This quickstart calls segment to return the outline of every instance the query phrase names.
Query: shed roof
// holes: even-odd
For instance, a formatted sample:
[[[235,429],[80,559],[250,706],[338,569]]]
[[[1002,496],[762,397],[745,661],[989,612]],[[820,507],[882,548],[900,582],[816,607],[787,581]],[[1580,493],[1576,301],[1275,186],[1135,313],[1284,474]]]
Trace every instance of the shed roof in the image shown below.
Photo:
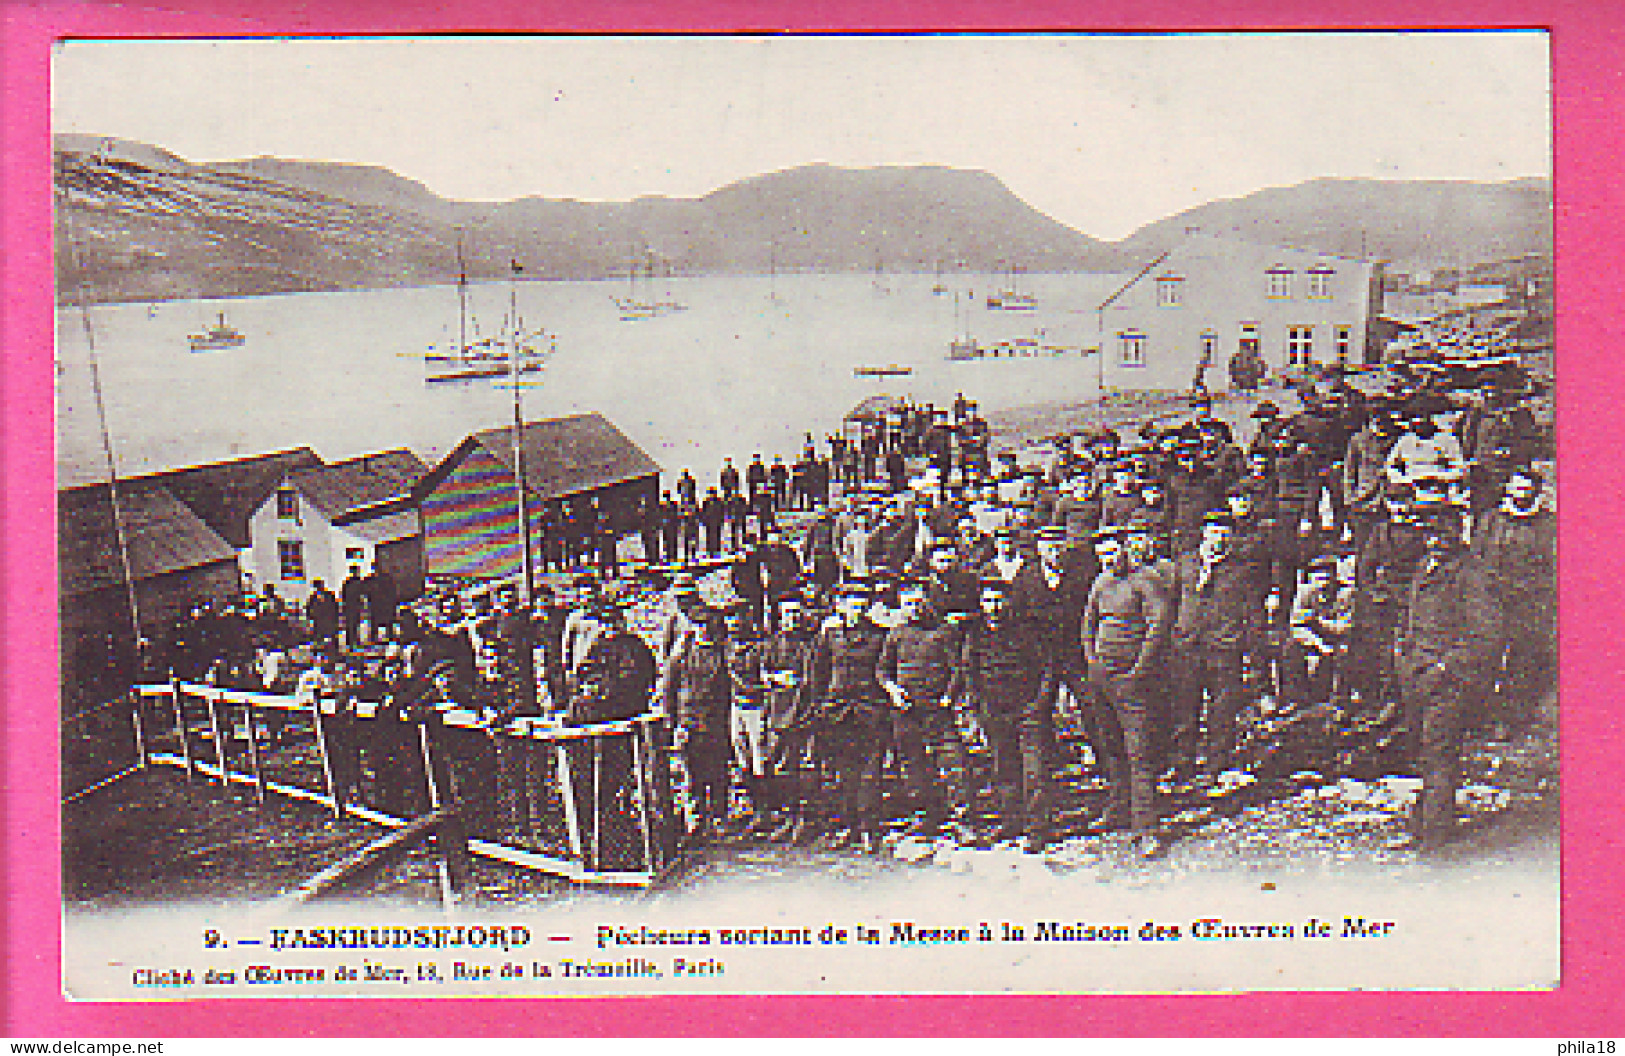
[[[149,485],[132,489],[120,484],[119,506],[132,575],[138,580],[236,559],[236,549],[165,488]],[[58,494],[59,564],[62,596],[70,597],[123,583],[109,487],[102,484],[64,490]]]
[[[308,446],[287,450],[127,479],[120,484],[120,497],[163,490],[182,503],[227,543],[240,549],[250,546],[249,520],[253,513],[276,488],[289,473],[322,466],[321,458]]]
[[[523,423],[525,481],[530,492],[543,500],[589,491],[660,473],[660,465],[599,413]],[[511,471],[515,471],[513,426],[486,430],[469,436],[422,479],[417,489],[419,498],[431,490],[476,447],[481,447]]]
[[[289,477],[287,483],[298,490],[331,521],[342,524],[346,519],[365,515],[369,509],[407,498],[430,468],[409,449],[393,449],[321,467],[297,471]]]
[[[892,411],[904,406],[904,402],[901,398],[883,394],[878,394],[866,398],[853,408],[845,417],[846,421],[882,420]]]
[[[420,517],[416,508],[359,520],[345,526],[346,531],[374,545],[378,545],[416,536],[420,531]]]

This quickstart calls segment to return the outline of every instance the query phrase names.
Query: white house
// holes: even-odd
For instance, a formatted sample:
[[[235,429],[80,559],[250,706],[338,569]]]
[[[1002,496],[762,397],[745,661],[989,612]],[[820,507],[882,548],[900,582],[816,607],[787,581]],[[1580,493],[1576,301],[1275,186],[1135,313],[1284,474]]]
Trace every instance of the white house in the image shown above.
[[[319,578],[336,592],[353,564],[368,573],[375,565],[390,575],[403,599],[420,593],[424,579],[421,522],[411,491],[429,468],[410,451],[402,449],[378,453],[327,466],[289,473],[250,518],[250,544],[244,563],[257,586],[275,585],[280,597],[302,604]]]
[[[1193,232],[1184,242],[1150,263],[1098,307],[1100,380],[1103,391],[1147,389],[1185,390],[1191,388],[1200,364],[1207,364],[1203,381],[1215,392],[1230,387],[1228,368],[1231,358],[1248,348],[1260,355],[1271,374],[1288,373],[1318,364],[1373,362],[1381,349],[1367,340],[1367,321],[1381,312],[1382,264]]]

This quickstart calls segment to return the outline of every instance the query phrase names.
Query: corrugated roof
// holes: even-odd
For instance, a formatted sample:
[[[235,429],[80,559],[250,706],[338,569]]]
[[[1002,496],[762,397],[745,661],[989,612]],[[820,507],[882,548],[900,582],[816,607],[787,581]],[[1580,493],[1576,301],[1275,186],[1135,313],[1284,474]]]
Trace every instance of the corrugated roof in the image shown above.
[[[120,495],[165,491],[180,501],[226,542],[240,549],[250,545],[249,518],[289,473],[322,466],[321,458],[308,446],[288,450],[128,479],[120,484]]]
[[[544,500],[591,490],[659,473],[660,467],[653,459],[599,413],[524,423],[524,474],[530,491]],[[512,471],[514,467],[513,432],[512,426],[475,433],[469,440],[481,445]],[[462,445],[442,465],[461,460],[466,453]]]
[[[375,545],[386,543],[418,535],[420,531],[420,519],[417,510],[407,510],[358,521],[344,526],[345,531]]]
[[[845,416],[845,421],[884,420],[889,413],[903,406],[905,402],[900,398],[882,394],[867,397]]]
[[[237,558],[234,548],[168,490],[147,483],[133,489],[120,484],[120,508],[132,575],[139,580]],[[63,598],[71,597],[105,587],[121,585],[123,576],[108,485],[94,485],[60,491],[58,498],[59,568]]]
[[[299,471],[288,478],[288,484],[296,488],[330,520],[340,524],[347,515],[396,500],[404,500],[428,471],[428,466],[410,450],[397,449],[376,453],[318,468]]]

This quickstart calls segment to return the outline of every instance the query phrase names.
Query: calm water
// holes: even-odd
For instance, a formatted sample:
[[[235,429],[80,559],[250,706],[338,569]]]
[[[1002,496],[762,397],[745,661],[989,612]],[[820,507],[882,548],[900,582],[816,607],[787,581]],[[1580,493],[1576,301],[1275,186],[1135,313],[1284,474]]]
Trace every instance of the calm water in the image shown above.
[[[558,353],[543,373],[529,376],[521,396],[527,419],[601,411],[673,474],[686,466],[708,480],[724,455],[793,454],[807,430],[823,436],[863,397],[882,392],[945,404],[960,390],[989,409],[1095,396],[1095,358],[1080,354],[951,363],[944,357],[957,328],[954,296],[931,294],[932,276],[818,275],[676,279],[639,295],[681,300],[690,310],[650,320],[623,321],[610,298],[627,294],[626,282],[520,282],[516,295],[525,322],[557,334]],[[118,468],[126,476],[306,444],[330,461],[397,446],[410,447],[431,464],[470,432],[512,421],[512,391],[491,381],[427,385],[422,353],[456,334],[457,298],[454,286],[92,307],[90,317]],[[1121,275],[1027,275],[1022,286],[1041,301],[1037,312],[990,312],[980,305],[998,278],[957,279],[964,296],[957,320],[983,344],[1039,335],[1045,344],[1080,347],[1094,344],[1095,305],[1122,281]],[[106,477],[90,379],[88,343],[79,311],[63,309],[58,318],[58,466],[63,485]],[[249,338],[244,348],[191,354],[185,336],[210,324],[219,309]],[[474,286],[470,295],[475,319],[487,333],[500,327],[511,290],[507,283]],[[852,367],[896,363],[915,367],[909,378],[855,378]]]

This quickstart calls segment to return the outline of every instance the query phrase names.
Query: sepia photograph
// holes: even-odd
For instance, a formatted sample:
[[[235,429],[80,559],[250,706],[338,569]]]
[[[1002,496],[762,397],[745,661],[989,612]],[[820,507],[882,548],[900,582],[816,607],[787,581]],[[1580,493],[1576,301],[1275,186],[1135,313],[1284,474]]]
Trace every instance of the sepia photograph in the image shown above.
[[[1158,994],[1301,990],[1546,990],[1561,983],[1556,374],[1550,39],[1544,30],[1329,32],[380,36],[59,40],[50,56],[60,692],[62,991],[80,1000],[711,994]]]

